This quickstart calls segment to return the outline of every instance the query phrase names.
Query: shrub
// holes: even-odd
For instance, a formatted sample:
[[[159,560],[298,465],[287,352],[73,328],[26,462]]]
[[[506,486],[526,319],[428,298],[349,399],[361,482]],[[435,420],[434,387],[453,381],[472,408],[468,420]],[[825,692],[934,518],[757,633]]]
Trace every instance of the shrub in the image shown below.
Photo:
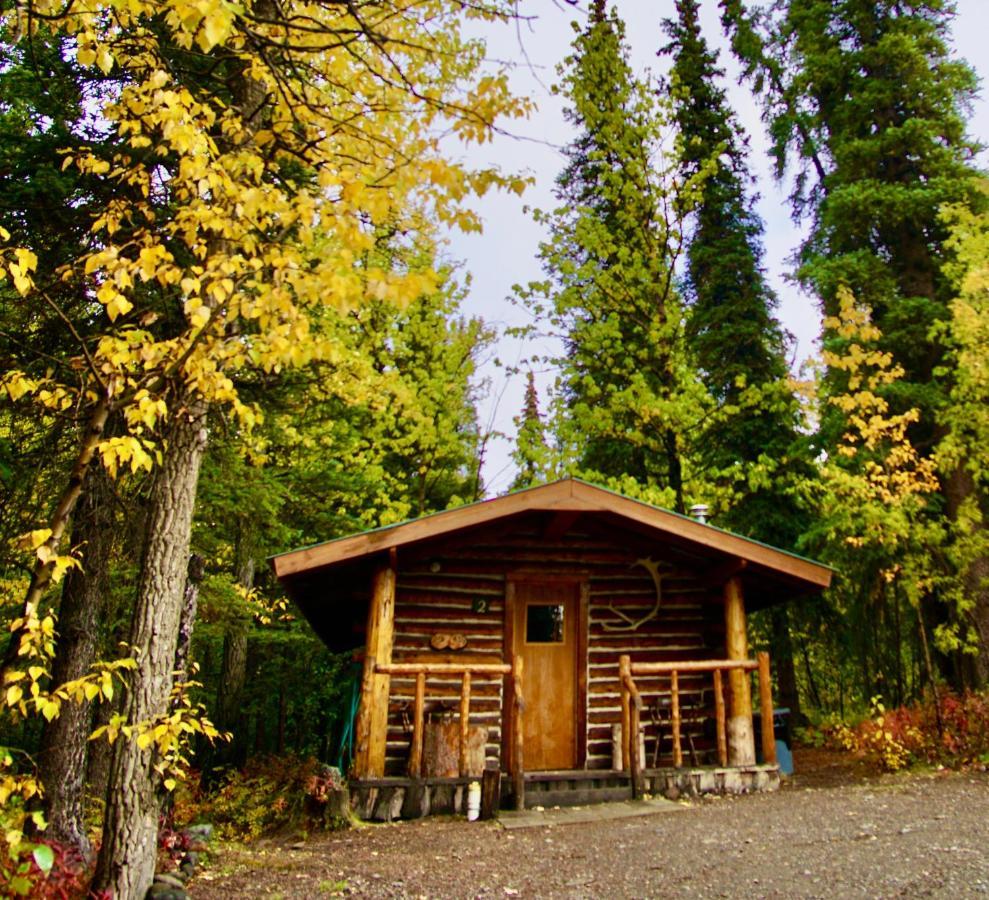
[[[191,822],[200,819],[212,822],[222,836],[229,839],[252,840],[264,835],[324,826],[324,811],[331,792],[344,786],[338,771],[313,759],[288,756],[255,758],[243,770],[230,774],[217,791],[206,795],[181,795],[176,798],[175,821]]]
[[[88,890],[92,874],[92,868],[76,849],[51,841],[41,841],[36,843],[20,842],[15,857],[6,856],[11,868],[4,873],[6,891],[5,896],[18,896],[36,898],[40,900],[75,900],[86,897],[97,897]]]
[[[954,768],[989,763],[989,693],[966,692],[961,694],[941,689],[936,706],[932,694],[915,704],[887,710],[878,698],[873,698],[873,711],[869,717],[854,727],[841,723],[830,723],[820,728],[828,745],[857,752],[884,771],[896,771],[914,764],[923,763]],[[940,709],[940,728],[938,722],[938,705]]]

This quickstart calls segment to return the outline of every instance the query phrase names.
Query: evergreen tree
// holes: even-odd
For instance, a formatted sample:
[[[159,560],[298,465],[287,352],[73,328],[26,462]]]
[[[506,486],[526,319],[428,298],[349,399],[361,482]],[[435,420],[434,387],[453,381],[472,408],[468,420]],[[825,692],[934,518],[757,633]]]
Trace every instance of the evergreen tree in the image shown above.
[[[512,455],[518,470],[510,490],[518,490],[536,485],[546,480],[547,471],[546,458],[546,438],[544,426],[539,408],[539,400],[533,372],[530,370],[527,374],[526,388],[523,407],[519,416],[514,419],[517,430],[516,445]]]
[[[903,376],[884,389],[894,413],[919,412],[907,437],[927,457],[947,433],[951,386],[959,376],[941,338],[954,293],[949,274],[948,226],[939,213],[947,205],[978,209],[984,204],[973,175],[974,144],[966,136],[964,110],[977,85],[972,68],[951,56],[949,42],[953,7],[942,0],[918,0],[909,4],[868,0],[789,0],[754,18],[739,0],[722,0],[723,21],[764,98],[779,176],[789,164],[797,173],[792,199],[795,216],[811,219],[810,233],[800,250],[798,277],[821,301],[826,314],[838,322],[839,297],[849,288],[881,334],[881,346],[903,370]],[[944,636],[968,632],[967,619],[983,623],[989,634],[989,587],[972,573],[986,568],[986,558],[972,560],[963,570],[944,565],[943,546],[931,546],[926,600],[954,594],[961,602],[952,604],[953,623],[935,606]],[[958,463],[942,468],[940,498],[927,512],[934,518],[947,514],[948,542],[964,541],[972,524],[960,511],[985,504],[986,496]],[[825,449],[837,447],[849,424],[840,408],[825,414],[822,437]],[[966,675],[989,684],[989,643],[979,637],[981,653],[975,671]],[[848,381],[846,370],[830,368],[827,374],[832,395],[841,393]],[[838,329],[824,333],[828,353],[843,357],[843,340]],[[953,675],[960,679],[968,665],[960,658]],[[952,580],[963,589],[944,589]]]
[[[682,242],[676,213],[689,191],[678,197],[674,166],[660,153],[669,131],[654,91],[633,76],[627,58],[623,22],[597,2],[586,29],[577,32],[572,55],[563,63],[561,91],[569,100],[566,117],[578,134],[566,149],[567,164],[556,182],[557,209],[538,218],[549,227],[552,237],[539,248],[548,280],[521,292],[521,297],[545,312],[565,341],[566,354],[558,363],[562,371],[563,429],[559,444],[575,448],[573,466],[585,476],[631,490],[649,488],[654,499],[681,510],[685,509],[687,436],[708,405],[683,359],[682,308],[674,287],[674,263]]]
[[[674,57],[670,77],[675,119],[681,135],[680,161],[684,178],[703,176],[688,241],[683,289],[688,304],[687,339],[706,388],[722,407],[722,415],[703,430],[699,453],[714,479],[734,476],[740,487],[721,521],[735,530],[781,546],[793,546],[800,532],[800,517],[787,492],[787,469],[794,464],[788,459],[796,440],[797,405],[788,386],[784,334],[774,313],[778,300],[766,281],[762,261],[762,224],[754,210],[745,138],[720,85],[725,73],[717,65],[717,51],[711,51],[700,31],[697,0],[677,0],[677,17],[663,23],[672,42],[662,51]],[[767,478],[750,479],[753,467],[768,468]]]
[[[762,224],[753,208],[746,139],[720,84],[725,75],[700,30],[697,0],[677,0],[677,18],[663,22],[671,41],[663,51],[673,57],[670,78],[675,117],[681,137],[680,159],[684,177],[705,175],[700,184],[700,196],[689,233],[683,290],[689,306],[687,338],[705,385],[722,410],[703,431],[699,452],[710,478],[726,485],[730,497],[718,524],[778,546],[793,548],[807,523],[792,491],[795,477],[809,473],[809,463],[793,456],[799,445],[797,432],[798,408],[787,378],[785,336],[775,314],[777,298],[766,281],[762,258]],[[790,624],[790,608],[776,604],[768,614],[768,629],[781,701],[798,721],[801,713]]]

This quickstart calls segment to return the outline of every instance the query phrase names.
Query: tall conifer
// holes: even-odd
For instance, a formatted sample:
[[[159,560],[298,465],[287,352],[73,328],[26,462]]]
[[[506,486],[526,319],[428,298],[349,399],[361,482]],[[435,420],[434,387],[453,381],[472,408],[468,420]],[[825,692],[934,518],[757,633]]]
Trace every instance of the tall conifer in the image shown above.
[[[588,477],[630,489],[649,488],[653,499],[684,509],[688,426],[703,415],[705,403],[682,359],[682,308],[674,286],[673,269],[682,239],[675,219],[678,206],[675,168],[661,152],[669,130],[655,93],[635,78],[628,64],[623,22],[600,1],[594,5],[587,27],[579,31],[563,68],[560,90],[570,101],[565,115],[578,134],[565,150],[567,163],[556,184],[557,209],[540,217],[552,234],[539,250],[548,279],[521,292],[522,299],[543,310],[564,339],[566,351],[561,360],[564,429],[560,444],[575,447],[574,467]]]
[[[676,0],[677,17],[663,22],[671,43],[663,51],[673,57],[670,79],[675,117],[681,136],[680,162],[685,179],[704,173],[688,239],[683,287],[688,307],[687,340],[704,384],[723,410],[705,429],[698,450],[710,478],[735,488],[720,524],[779,546],[794,547],[807,521],[794,500],[793,476],[810,466],[793,455],[797,447],[797,403],[788,385],[784,333],[775,315],[778,300],[766,280],[762,258],[762,223],[753,208],[752,178],[748,170],[746,137],[728,102],[716,50],[711,50],[701,32],[697,0]],[[783,705],[800,715],[788,608],[776,605],[770,613],[772,648]],[[766,477],[751,477],[759,469]]]
[[[940,213],[947,204],[977,209],[983,202],[973,178],[974,145],[966,135],[964,110],[977,85],[973,69],[952,56],[949,37],[954,5],[943,0],[916,0],[910,3],[868,0],[788,0],[755,19],[741,0],[721,0],[722,14],[734,46],[763,93],[779,176],[789,167],[797,173],[792,198],[795,217],[810,220],[811,230],[799,253],[799,280],[820,298],[825,312],[834,318],[842,291],[847,287],[867,310],[882,336],[880,345],[904,371],[888,396],[895,412],[920,411],[909,437],[914,446],[929,456],[951,427],[944,413],[955,377],[941,337],[954,292],[945,267],[950,260],[947,226]],[[981,558],[950,572],[950,566],[934,567],[946,558],[942,539],[929,552],[931,571],[927,586],[949,575],[960,587],[955,623],[958,635],[970,634],[982,647],[973,675],[978,683],[989,683],[989,586],[975,573],[989,569],[989,560]],[[982,517],[959,528],[962,508],[989,506],[963,464],[946,465],[941,475],[942,501],[955,542],[968,541],[968,531],[985,529]],[[847,427],[841,413],[834,408],[824,422],[824,445],[834,447]],[[842,392],[848,377],[839,368],[828,371],[831,392]],[[841,337],[834,330],[824,335],[828,349],[841,353]],[[931,517],[942,516],[942,508],[931,508]]]
[[[675,118],[681,134],[680,162],[684,178],[700,176],[698,201],[688,238],[683,289],[688,304],[687,339],[704,384],[725,411],[704,432],[699,451],[713,478],[731,476],[746,483],[752,465],[773,466],[772,474],[758,489],[742,488],[723,519],[730,527],[782,546],[792,546],[800,532],[799,517],[786,492],[784,468],[796,439],[796,403],[787,385],[784,332],[774,314],[778,299],[766,281],[762,260],[762,224],[754,209],[745,138],[720,84],[724,74],[700,30],[697,0],[676,0],[677,17],[663,23],[671,42],[663,51],[674,58],[670,76]]]
[[[526,390],[522,409],[514,421],[517,429],[516,443],[512,455],[518,470],[517,474],[511,485],[511,490],[516,490],[531,487],[545,481],[548,467],[545,429],[539,409],[538,391],[536,387],[534,373],[530,370],[527,374]]]

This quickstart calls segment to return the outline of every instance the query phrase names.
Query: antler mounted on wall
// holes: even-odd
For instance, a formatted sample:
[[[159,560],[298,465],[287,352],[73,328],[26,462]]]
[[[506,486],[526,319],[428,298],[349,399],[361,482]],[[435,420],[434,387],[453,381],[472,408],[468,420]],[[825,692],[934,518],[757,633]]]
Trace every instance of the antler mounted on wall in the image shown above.
[[[626,624],[614,624],[605,622],[602,626],[604,630],[613,632],[626,631],[635,631],[646,622],[655,617],[661,607],[662,597],[662,579],[672,573],[669,572],[660,572],[661,562],[654,560],[650,558],[639,558],[628,567],[642,566],[647,569],[652,577],[656,590],[656,601],[652,608],[641,617],[634,618],[615,608],[613,602],[609,604],[609,609],[617,616]]]

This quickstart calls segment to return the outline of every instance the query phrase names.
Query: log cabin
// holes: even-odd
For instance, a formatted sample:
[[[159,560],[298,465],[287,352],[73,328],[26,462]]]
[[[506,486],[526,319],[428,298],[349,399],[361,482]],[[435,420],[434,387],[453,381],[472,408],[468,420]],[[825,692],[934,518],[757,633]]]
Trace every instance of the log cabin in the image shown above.
[[[832,571],[824,565],[569,477],[560,481],[274,556],[274,573],[316,632],[331,649],[363,651],[363,671],[350,782],[357,814],[380,819],[464,809],[467,783],[483,779],[486,807],[500,803],[554,805],[660,793],[770,789],[778,785],[769,657],[763,652],[750,659],[746,620],[750,612],[828,587]],[[762,714],[759,736],[753,728],[753,695]]]

